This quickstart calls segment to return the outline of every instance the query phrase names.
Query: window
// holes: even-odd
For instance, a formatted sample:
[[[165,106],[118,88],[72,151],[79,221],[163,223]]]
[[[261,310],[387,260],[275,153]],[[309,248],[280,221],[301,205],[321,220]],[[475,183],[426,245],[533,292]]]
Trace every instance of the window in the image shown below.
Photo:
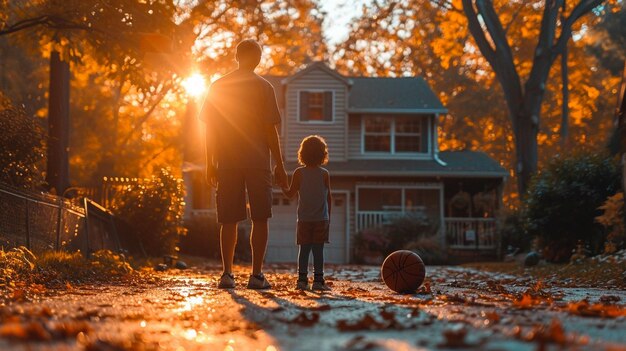
[[[372,188],[361,188],[359,191],[359,211],[402,211],[402,189],[388,189],[384,188],[382,189]]]
[[[368,152],[391,152],[391,128],[392,126],[391,119],[380,117],[369,117],[364,120],[364,149]]]
[[[363,118],[363,151],[377,153],[420,153],[427,152],[426,140],[422,136],[422,130],[427,128],[427,119],[411,116],[394,117],[382,116],[368,116]]]
[[[424,188],[408,188],[396,187],[386,188],[362,187],[358,189],[358,212],[401,212],[407,214],[419,214],[424,215],[433,221],[433,223],[438,223],[440,216],[440,189]]]
[[[320,122],[331,122],[333,119],[333,91],[300,91],[299,96],[299,120],[309,122],[317,121]]]

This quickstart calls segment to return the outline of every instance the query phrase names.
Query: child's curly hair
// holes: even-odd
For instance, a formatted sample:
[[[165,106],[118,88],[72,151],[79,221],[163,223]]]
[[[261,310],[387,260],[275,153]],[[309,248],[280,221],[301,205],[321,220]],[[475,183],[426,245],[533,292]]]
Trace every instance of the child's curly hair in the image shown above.
[[[328,150],[326,142],[323,137],[316,135],[311,135],[304,138],[301,143],[298,152],[298,161],[300,165],[313,166],[318,166],[326,164],[328,161]]]

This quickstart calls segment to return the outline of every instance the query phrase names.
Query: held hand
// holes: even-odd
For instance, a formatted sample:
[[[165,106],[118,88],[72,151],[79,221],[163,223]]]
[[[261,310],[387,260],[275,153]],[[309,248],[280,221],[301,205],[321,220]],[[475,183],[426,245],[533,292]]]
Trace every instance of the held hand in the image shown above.
[[[281,165],[280,167],[275,165],[274,170],[274,177],[275,183],[283,189],[288,188],[288,183],[286,171],[285,172],[284,166]]]
[[[217,171],[214,165],[207,165],[206,172],[206,177],[207,183],[214,187],[217,187]]]

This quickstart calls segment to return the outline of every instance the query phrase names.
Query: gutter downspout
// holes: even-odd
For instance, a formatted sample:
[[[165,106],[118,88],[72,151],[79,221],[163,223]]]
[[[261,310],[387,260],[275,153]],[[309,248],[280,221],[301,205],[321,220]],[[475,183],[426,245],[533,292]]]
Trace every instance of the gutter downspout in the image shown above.
[[[442,166],[446,167],[447,165],[448,164],[439,158],[438,136],[438,123],[439,113],[436,113],[434,118],[432,136],[433,134],[433,158],[436,162]]]

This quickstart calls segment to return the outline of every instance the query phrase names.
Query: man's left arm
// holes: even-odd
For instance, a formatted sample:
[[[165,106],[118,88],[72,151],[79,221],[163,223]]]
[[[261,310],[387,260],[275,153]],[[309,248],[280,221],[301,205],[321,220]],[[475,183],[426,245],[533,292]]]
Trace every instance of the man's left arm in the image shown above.
[[[266,137],[271,154],[274,160],[276,165],[275,174],[276,180],[279,186],[284,187],[288,187],[287,180],[287,176],[282,155],[278,133],[277,129],[275,125],[265,125],[265,131]]]
[[[266,90],[266,98],[264,102],[265,106],[264,112],[265,132],[267,142],[276,166],[275,173],[276,181],[281,188],[288,186],[288,182],[281,149],[277,126],[281,122],[281,118],[273,87],[267,82],[268,86]]]

